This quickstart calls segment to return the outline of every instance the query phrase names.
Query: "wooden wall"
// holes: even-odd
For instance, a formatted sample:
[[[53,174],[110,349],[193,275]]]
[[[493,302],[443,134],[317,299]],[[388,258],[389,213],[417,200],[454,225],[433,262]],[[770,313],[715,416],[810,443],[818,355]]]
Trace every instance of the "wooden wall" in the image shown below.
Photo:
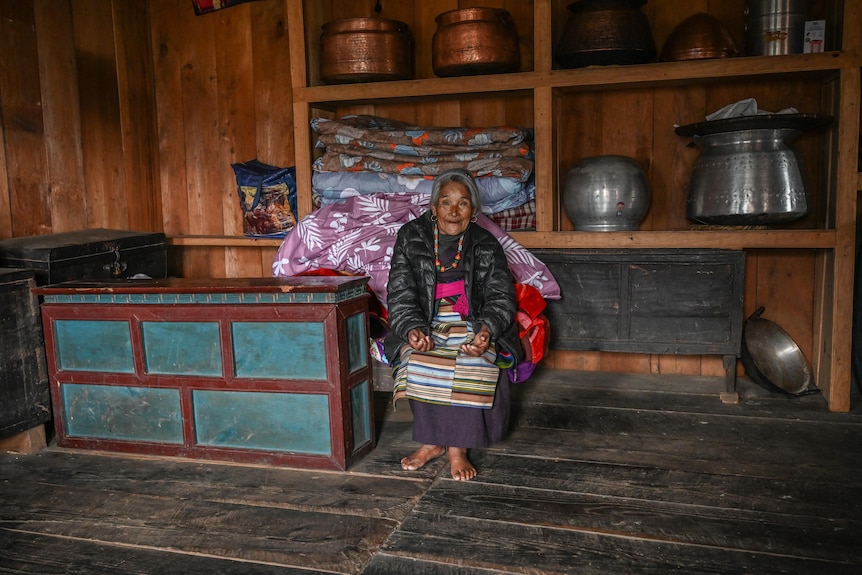
[[[164,231],[169,235],[243,235],[232,163],[255,159],[278,166],[294,166],[292,101],[285,0],[265,0],[244,4],[196,17],[189,0],[151,0],[150,7],[152,22],[152,42],[159,134],[160,184],[164,209]],[[186,276],[231,277],[270,275],[275,248],[239,247],[186,247],[174,250],[179,255],[174,267]]]
[[[0,5],[0,47],[5,63],[0,69],[0,206],[0,237],[32,235],[94,227],[151,230],[161,230],[161,208],[157,186],[158,160],[154,145],[155,113],[146,3],[99,0],[1,0]]]
[[[261,0],[196,17],[190,0],[0,0],[0,51],[4,59],[0,79],[0,239],[98,227],[164,232],[170,236],[195,235],[242,236],[241,218],[231,164],[256,158],[275,165],[294,166],[290,67],[285,0]],[[269,275],[274,247],[185,247],[172,249],[171,272],[176,275],[221,277]]]

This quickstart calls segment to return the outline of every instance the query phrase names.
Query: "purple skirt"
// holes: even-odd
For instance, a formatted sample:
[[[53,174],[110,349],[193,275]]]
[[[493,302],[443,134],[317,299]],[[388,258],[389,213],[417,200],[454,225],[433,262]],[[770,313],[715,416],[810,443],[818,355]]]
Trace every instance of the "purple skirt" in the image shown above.
[[[483,409],[466,407],[437,405],[413,400],[409,401],[413,417],[413,440],[419,443],[449,447],[476,448],[487,447],[502,440],[508,431],[510,408],[510,403],[508,370],[503,369],[500,373],[492,409]]]

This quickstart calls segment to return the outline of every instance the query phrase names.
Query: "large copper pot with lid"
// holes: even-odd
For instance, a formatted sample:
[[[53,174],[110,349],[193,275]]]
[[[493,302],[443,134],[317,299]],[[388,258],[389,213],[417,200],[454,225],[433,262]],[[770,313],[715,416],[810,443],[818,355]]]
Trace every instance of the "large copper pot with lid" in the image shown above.
[[[432,62],[434,73],[441,77],[517,72],[520,67],[520,50],[516,28],[509,12],[503,9],[484,7],[475,7],[449,11],[438,15],[435,19],[437,27],[432,39]]]
[[[323,25],[320,40],[320,76],[322,81],[332,84],[339,83],[413,79],[413,40],[407,24],[394,20],[379,18],[352,18],[332,21]]]
[[[640,9],[643,5],[647,4],[647,0],[580,0],[569,5],[567,9],[571,12],[563,34],[555,49],[555,59],[563,68],[575,68],[593,65],[630,64],[640,64],[654,61],[656,57],[656,49],[647,17]]]

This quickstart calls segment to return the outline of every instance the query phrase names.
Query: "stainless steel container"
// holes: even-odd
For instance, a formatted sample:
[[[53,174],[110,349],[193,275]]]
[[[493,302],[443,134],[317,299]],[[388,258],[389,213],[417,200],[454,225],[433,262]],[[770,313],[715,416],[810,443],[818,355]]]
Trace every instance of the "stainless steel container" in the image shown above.
[[[620,155],[605,155],[582,159],[573,165],[567,174],[562,198],[565,211],[576,230],[587,231],[626,231],[637,230],[647,211],[651,200],[651,193],[646,176],[640,165],[632,158]]]
[[[695,162],[691,176],[687,207],[687,217],[695,222],[723,225],[750,225],[783,223],[798,219],[808,213],[807,196],[796,156],[791,147],[792,141],[801,131],[789,128],[772,129],[751,129],[696,136],[692,140],[701,147],[701,152]]]
[[[804,27],[810,11],[810,0],[749,0],[746,9],[745,40],[745,52],[747,56],[781,55],[802,53],[804,44]]]

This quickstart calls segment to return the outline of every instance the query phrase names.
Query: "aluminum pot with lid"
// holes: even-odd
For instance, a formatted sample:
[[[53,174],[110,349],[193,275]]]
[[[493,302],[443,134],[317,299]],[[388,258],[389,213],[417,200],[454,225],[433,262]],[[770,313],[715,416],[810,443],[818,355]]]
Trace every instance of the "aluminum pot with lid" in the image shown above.
[[[700,223],[718,225],[755,225],[778,224],[797,220],[808,213],[808,199],[798,159],[791,145],[794,139],[806,128],[822,127],[831,123],[832,117],[806,114],[767,114],[715,120],[677,127],[676,134],[690,137],[701,150],[695,161],[690,178],[686,213],[690,220]]]
[[[798,219],[808,213],[807,196],[797,158],[790,144],[800,131],[791,129],[752,129],[694,137],[694,142],[701,147],[701,152],[694,165],[690,181],[687,209],[687,217],[696,222],[724,225],[747,225],[783,223]]]

